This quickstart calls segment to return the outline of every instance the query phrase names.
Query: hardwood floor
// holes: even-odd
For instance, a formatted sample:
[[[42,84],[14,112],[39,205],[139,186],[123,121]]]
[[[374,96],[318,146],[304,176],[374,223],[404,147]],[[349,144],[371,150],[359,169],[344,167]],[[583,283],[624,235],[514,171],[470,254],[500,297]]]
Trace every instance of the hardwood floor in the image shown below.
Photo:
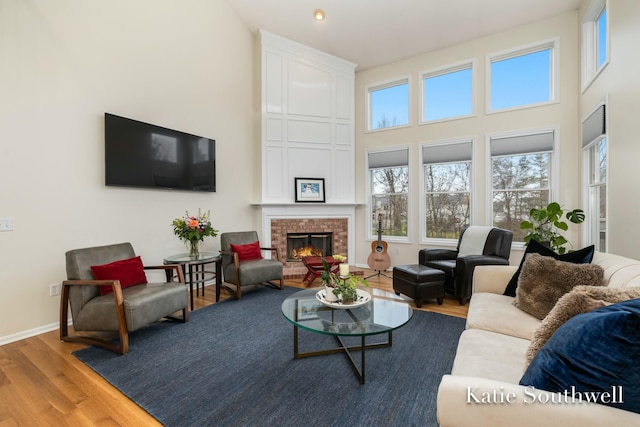
[[[104,425],[117,426],[160,426],[157,421],[71,354],[84,345],[60,342],[57,330],[0,347],[0,427],[65,425],[70,426]],[[448,296],[440,307],[434,302],[425,303],[421,309],[459,317],[466,317],[468,305],[460,306],[455,298]],[[208,286],[205,296],[195,296],[195,310],[215,303],[215,289]],[[392,292],[391,278],[375,276],[368,279],[370,286]],[[303,287],[300,279],[284,281],[287,286]],[[364,275],[373,274],[365,268]],[[223,290],[223,298],[228,296]]]

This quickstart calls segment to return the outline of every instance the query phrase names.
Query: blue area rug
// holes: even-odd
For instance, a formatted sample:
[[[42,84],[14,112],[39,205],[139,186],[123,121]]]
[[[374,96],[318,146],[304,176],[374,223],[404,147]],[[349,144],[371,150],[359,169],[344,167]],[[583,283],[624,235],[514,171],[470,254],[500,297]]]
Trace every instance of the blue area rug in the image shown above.
[[[366,384],[360,385],[344,353],[294,360],[293,355],[293,326],[281,315],[280,306],[285,297],[299,290],[288,287],[284,290],[262,289],[244,295],[241,301],[230,299],[193,312],[188,323],[160,322],[130,335],[130,353],[120,356],[99,348],[91,347],[74,352],[76,356],[166,426],[425,426],[436,425],[436,394],[442,375],[450,372],[458,340],[466,320],[435,313],[416,311],[409,323],[393,333],[393,347],[368,350],[366,357]],[[332,337],[300,330],[300,351],[308,351],[335,345]]]

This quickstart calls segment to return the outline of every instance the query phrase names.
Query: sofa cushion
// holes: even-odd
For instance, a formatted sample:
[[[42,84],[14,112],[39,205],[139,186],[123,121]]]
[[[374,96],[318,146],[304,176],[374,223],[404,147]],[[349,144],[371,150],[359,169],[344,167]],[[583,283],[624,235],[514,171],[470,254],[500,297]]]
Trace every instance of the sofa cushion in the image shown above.
[[[238,253],[238,259],[241,261],[259,259],[263,259],[260,249],[260,245],[259,241],[257,241],[252,243],[241,245],[230,244],[231,251]]]
[[[519,309],[513,305],[514,298],[512,297],[491,293],[473,293],[468,311],[466,329],[479,329],[504,334],[529,340],[531,340],[535,331],[540,326],[540,320],[527,313]]]
[[[600,393],[598,403],[616,407],[640,414],[640,371],[637,367],[637,362],[640,358],[640,298],[600,308],[575,316],[561,326],[534,358],[520,381],[520,384],[554,392]],[[618,391],[618,400],[610,394]]]
[[[561,325],[574,316],[580,314],[615,303],[626,301],[631,299],[640,298],[640,288],[614,288],[595,286],[579,286],[560,298],[554,307],[541,323],[534,333],[532,341],[527,352],[527,361],[530,362],[536,354]]]
[[[475,329],[468,329],[463,332],[460,337],[451,373],[455,375],[484,378],[516,384],[521,377],[525,369],[525,363],[524,355],[529,344],[527,340],[498,333]]]
[[[504,295],[515,297],[518,284],[518,279],[525,261],[528,254],[535,253],[562,261],[580,264],[590,264],[593,258],[595,247],[592,245],[576,251],[560,255],[536,241],[532,239],[527,246],[524,254],[518,269],[509,282],[505,290]]]
[[[115,261],[107,264],[91,266],[91,270],[96,280],[119,280],[122,289],[133,286],[147,283],[147,279],[144,270],[140,255],[132,258]],[[112,286],[100,286],[100,294],[105,295],[112,292]]]
[[[604,286],[603,269],[599,265],[585,264],[577,264],[560,261],[534,253],[527,255],[518,281],[518,286],[514,303],[518,308],[540,319],[544,318],[551,310],[559,299],[574,287],[580,285]]]

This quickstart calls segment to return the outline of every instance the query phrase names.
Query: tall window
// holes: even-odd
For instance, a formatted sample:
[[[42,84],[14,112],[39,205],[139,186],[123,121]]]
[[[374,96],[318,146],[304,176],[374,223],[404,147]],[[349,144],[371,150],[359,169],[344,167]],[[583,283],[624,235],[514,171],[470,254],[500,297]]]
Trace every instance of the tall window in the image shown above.
[[[557,54],[556,41],[553,41],[523,49],[490,55],[488,59],[489,63],[489,88],[488,107],[489,111],[495,111],[537,105],[555,101],[557,97],[555,89],[557,69],[557,62],[555,58]]]
[[[530,209],[547,206],[550,201],[550,176],[552,156],[554,144],[554,131],[547,131],[542,133],[490,138],[493,197],[492,207],[493,217],[493,225],[505,229],[512,230],[514,234],[514,241],[523,241],[526,233],[519,229],[520,222],[528,218]]]
[[[368,130],[378,130],[388,128],[404,126],[409,125],[409,85],[408,78],[404,79],[372,86],[367,89],[369,114],[368,121]]]
[[[403,238],[408,237],[408,202],[409,180],[409,152],[408,148],[372,152],[368,152],[368,165],[370,185],[371,202],[369,207],[370,219],[370,237],[377,237],[378,217],[381,213],[382,223],[382,233],[386,236],[395,236]]]
[[[607,59],[607,17],[606,8],[603,8],[596,20],[596,63],[598,70],[602,67]]]
[[[425,72],[421,74],[422,82],[422,114],[421,121],[426,122],[467,116],[473,114],[473,93],[472,89],[473,79],[473,62],[442,69]]]
[[[424,196],[425,230],[424,238],[440,238],[457,239],[462,229],[470,225],[470,186],[472,151],[472,141],[430,146],[422,146],[422,156],[424,179]]]
[[[582,29],[582,84],[584,89],[590,84],[609,61],[608,42],[609,38],[609,34],[606,4],[606,0],[592,0],[585,14]]]
[[[587,188],[588,207],[586,218],[588,226],[588,235],[589,243],[594,244],[598,251],[606,252],[607,208],[606,202],[607,188],[607,149],[605,105],[600,105],[582,124],[582,141],[588,175]]]

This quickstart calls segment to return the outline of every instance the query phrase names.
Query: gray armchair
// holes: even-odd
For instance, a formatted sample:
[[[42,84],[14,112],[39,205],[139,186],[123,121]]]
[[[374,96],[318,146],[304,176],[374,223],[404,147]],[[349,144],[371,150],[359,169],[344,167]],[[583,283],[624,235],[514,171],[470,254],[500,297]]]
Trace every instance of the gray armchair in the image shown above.
[[[63,281],[60,304],[60,339],[64,341],[96,345],[121,354],[127,354],[129,345],[128,333],[180,311],[182,315],[180,321],[187,322],[189,317],[188,298],[188,289],[184,282],[182,270],[178,265],[144,266],[145,270],[164,270],[168,282],[140,284],[122,289],[120,280],[95,280],[91,267],[131,258],[136,256],[130,242],[110,245],[73,250],[66,252],[66,267],[68,280]],[[69,306],[71,309],[74,332],[83,331],[82,335],[69,335],[68,318]],[[119,343],[114,343],[103,337],[105,332],[118,332]],[[100,295],[100,286],[111,286],[112,293]],[[178,282],[170,282],[169,277],[173,274],[178,277]]]
[[[224,281],[223,286],[239,300],[241,299],[242,289],[259,285],[269,285],[283,289],[283,265],[279,257],[279,252],[277,248],[270,248],[260,247],[260,251],[270,251],[275,254],[275,259],[260,259],[240,260],[237,252],[231,251],[231,244],[238,245],[245,245],[259,241],[258,236],[256,231],[245,231],[241,232],[231,232],[220,234],[221,242],[222,266]],[[279,285],[275,285],[272,281],[279,281]]]

